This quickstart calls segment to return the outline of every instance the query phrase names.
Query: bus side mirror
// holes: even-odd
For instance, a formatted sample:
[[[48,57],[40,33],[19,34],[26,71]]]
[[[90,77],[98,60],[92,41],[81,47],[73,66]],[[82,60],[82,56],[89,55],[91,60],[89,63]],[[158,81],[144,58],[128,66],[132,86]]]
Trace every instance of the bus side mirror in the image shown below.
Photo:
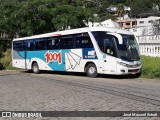
[[[123,44],[123,40],[121,35],[117,33],[107,33],[108,35],[112,35],[118,38],[118,40],[119,44]]]

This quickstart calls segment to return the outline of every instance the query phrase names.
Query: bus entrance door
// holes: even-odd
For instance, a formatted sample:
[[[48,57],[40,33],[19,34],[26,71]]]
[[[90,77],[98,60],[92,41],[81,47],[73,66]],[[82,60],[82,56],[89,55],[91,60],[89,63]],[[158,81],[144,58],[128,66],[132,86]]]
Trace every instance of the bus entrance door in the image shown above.
[[[115,74],[116,72],[116,58],[108,55],[103,55],[104,59],[103,57],[103,73],[108,74]]]

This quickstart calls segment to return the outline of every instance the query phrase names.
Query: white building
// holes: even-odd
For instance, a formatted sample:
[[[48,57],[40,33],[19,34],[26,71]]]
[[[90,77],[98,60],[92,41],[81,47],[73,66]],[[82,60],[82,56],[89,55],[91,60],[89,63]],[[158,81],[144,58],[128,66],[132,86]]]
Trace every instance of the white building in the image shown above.
[[[137,23],[136,27],[134,28],[129,29],[133,34],[134,32],[134,34],[138,40],[140,47],[140,51],[142,55],[155,56],[159,56],[160,58],[160,32],[159,34],[157,30],[156,32],[156,29],[153,24],[157,22],[156,21],[160,19],[160,17],[153,17],[152,15],[152,17],[136,19]]]
[[[160,17],[156,17],[152,16],[147,18],[142,18],[136,19],[136,22],[137,24],[135,28],[130,28],[129,30],[134,33],[136,37],[143,36],[155,35],[156,34],[155,31],[156,33],[155,29],[154,25],[153,25],[156,21],[160,19]]]
[[[126,19],[115,21],[120,25],[122,29],[126,29],[133,33],[137,39],[140,46],[140,52],[142,55],[153,56],[159,56],[160,58],[160,29],[159,27],[158,29],[154,26],[155,22],[157,25],[158,23],[160,28],[160,23],[160,21],[159,23],[160,17],[157,17],[151,16],[147,18],[130,19]]]
[[[120,28],[119,24],[115,22],[110,19],[100,22],[94,22],[96,23],[89,22],[88,25],[90,27],[96,27],[100,26],[107,27],[116,28]]]
[[[144,36],[151,36],[159,34],[158,31],[156,31],[155,23],[156,24],[160,26],[159,19],[160,21],[160,17],[156,17],[152,16],[147,18],[130,19],[117,20],[116,22],[119,24],[122,29],[127,29],[131,32],[135,34],[134,35],[137,37]]]

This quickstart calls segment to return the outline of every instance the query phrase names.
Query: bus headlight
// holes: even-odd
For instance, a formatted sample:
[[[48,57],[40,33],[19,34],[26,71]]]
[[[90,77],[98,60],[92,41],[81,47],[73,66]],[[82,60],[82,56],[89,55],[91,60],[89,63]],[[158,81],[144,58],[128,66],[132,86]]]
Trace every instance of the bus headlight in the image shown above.
[[[123,66],[128,67],[128,64],[121,62],[117,61],[117,63]]]
[[[136,64],[134,64],[132,65],[121,62],[117,61],[117,63],[123,66],[131,68],[135,68],[140,66],[141,64],[142,63]]]

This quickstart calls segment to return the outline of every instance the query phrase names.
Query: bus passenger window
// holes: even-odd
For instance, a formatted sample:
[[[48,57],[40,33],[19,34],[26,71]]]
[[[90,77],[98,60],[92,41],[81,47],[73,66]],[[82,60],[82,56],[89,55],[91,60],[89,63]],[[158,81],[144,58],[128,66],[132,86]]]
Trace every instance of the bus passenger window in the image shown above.
[[[91,40],[88,34],[86,33],[81,33],[83,34],[78,34],[76,38],[76,48],[93,48],[93,45]]]
[[[59,44],[59,49],[73,49],[73,35],[66,35],[68,36],[64,36],[60,39]]]
[[[23,42],[21,41],[14,41],[13,44],[13,50],[18,51],[23,51],[24,50],[23,46]]]
[[[46,49],[45,44],[45,39],[41,39],[43,40],[36,40],[35,43],[35,50],[45,50]]]
[[[48,38],[46,45],[47,43],[47,49],[51,50],[58,49],[58,38],[52,37],[54,38]]]
[[[28,41],[24,41],[24,46],[25,50],[29,50],[29,51],[33,50],[33,40],[26,40]]]

